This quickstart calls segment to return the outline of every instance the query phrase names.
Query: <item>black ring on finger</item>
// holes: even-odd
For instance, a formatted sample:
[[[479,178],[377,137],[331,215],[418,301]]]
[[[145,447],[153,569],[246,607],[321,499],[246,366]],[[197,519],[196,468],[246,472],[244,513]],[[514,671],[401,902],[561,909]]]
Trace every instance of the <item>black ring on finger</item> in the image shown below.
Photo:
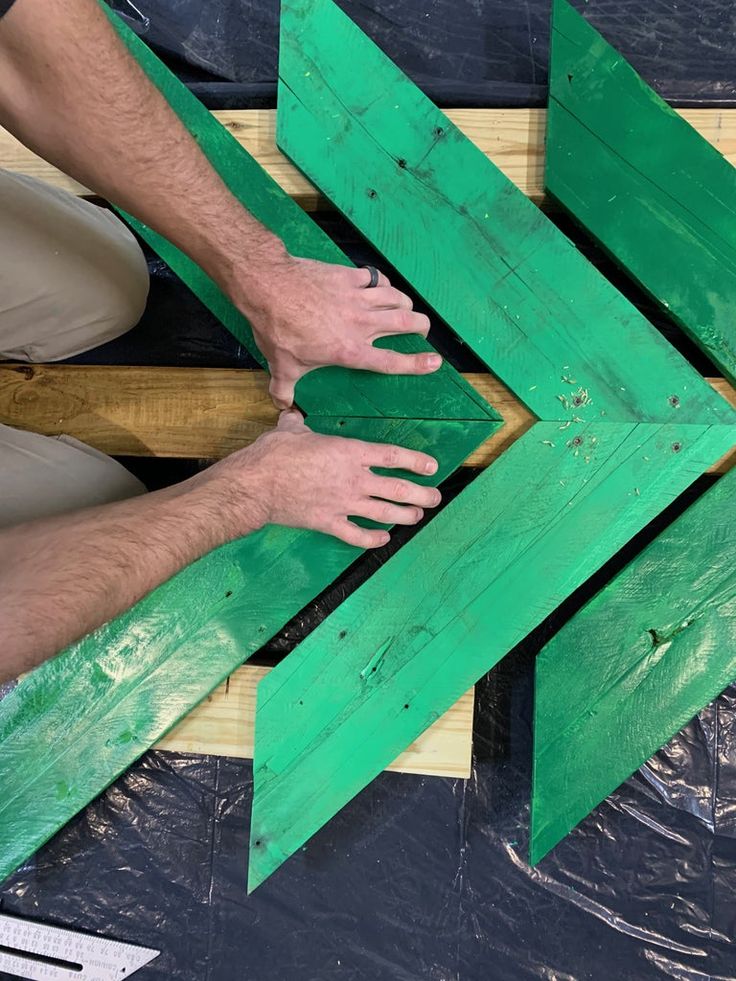
[[[370,281],[365,288],[374,288],[378,286],[379,280],[379,273],[376,267],[370,265],[366,265],[362,267],[370,272]]]

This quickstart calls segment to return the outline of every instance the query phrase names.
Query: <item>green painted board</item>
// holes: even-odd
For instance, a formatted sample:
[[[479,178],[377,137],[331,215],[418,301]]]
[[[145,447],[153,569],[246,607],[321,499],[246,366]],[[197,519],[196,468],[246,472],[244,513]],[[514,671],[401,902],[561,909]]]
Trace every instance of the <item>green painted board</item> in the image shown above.
[[[10,872],[100,792],[357,558],[361,552],[323,534],[273,527],[207,555],[163,585],[131,609],[27,676],[0,704],[0,879]],[[319,431],[341,435],[349,421],[351,435],[380,442],[396,442],[432,453],[440,460],[440,471],[429,483],[441,481],[501,424],[497,415],[447,364],[439,373],[421,379],[387,379],[365,373],[327,369],[306,378],[297,392]],[[129,30],[113,19],[132,51],[162,90],[236,193],[301,254],[333,261],[346,261],[316,225],[287,198],[220,125]],[[137,223],[136,227],[243,343],[253,344],[246,324],[203,273],[173,247]],[[425,344],[415,337],[406,342],[415,348]]]
[[[566,0],[555,0],[552,29],[549,108],[547,120],[546,187],[622,266],[674,318],[732,382],[736,382],[736,333],[733,316],[736,300],[736,169],[647,85],[622,56],[603,39]]]
[[[583,608],[540,653],[536,665],[531,861],[536,862],[736,677],[736,471],[732,471],[696,502]]]
[[[723,446],[724,428],[621,423],[575,427],[587,446],[594,432],[598,438],[589,463],[557,439],[559,423],[539,422],[312,633],[287,660],[271,672],[258,688],[249,889],[254,889],[461,696],[471,686],[683,488]],[[671,467],[671,441],[687,440],[691,452]]]
[[[126,45],[192,133],[229,189],[264,225],[279,235],[293,255],[351,266],[350,260],[300,207],[275,182],[235,139],[137,36],[103,2],[103,6]],[[325,368],[310,373],[299,382],[296,393],[298,405],[308,414],[335,414],[395,416],[428,419],[450,418],[499,419],[479,394],[447,362],[432,376],[394,377],[338,368]],[[264,364],[245,319],[207,275],[183,253],[145,225],[125,213],[126,220],[252,354]],[[427,342],[415,334],[382,340],[378,345],[406,352],[434,350]]]
[[[735,413],[724,401],[706,391],[703,381],[648,323],[329,0],[287,0],[282,5],[278,138],[280,146],[486,362],[542,419],[334,613],[258,688],[249,888],[255,888],[545,616],[736,441]]]
[[[728,407],[647,321],[579,252],[570,241],[470,142],[330,0],[285,0],[282,7],[277,144],[398,270],[450,326],[539,418],[550,419],[594,418],[639,421],[718,421],[732,418]]]

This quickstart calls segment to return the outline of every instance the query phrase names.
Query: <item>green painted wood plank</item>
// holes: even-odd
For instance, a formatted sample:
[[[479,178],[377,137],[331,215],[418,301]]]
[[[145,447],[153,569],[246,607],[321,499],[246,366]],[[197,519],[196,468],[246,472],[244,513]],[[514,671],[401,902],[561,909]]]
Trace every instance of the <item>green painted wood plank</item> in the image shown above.
[[[293,201],[236,140],[119,17],[102,2],[103,7],[128,48],[183,121],[232,193],[265,225],[281,237],[292,255],[345,265],[353,264],[317,224]],[[296,388],[297,403],[307,413],[396,416],[415,418],[499,419],[479,394],[446,362],[436,375],[398,378],[338,368],[320,369],[304,377]],[[128,222],[244,346],[264,365],[245,318],[202,270],[178,249],[132,216],[121,212]],[[404,336],[382,340],[379,345],[407,353],[434,349],[419,336]]]
[[[481,675],[707,466],[706,461],[734,445],[734,411],[704,391],[702,380],[576,251],[566,239],[435,109],[330,0],[287,0],[283,3],[278,136],[280,145],[526,403],[544,418],[308,638],[259,690],[256,727],[255,783],[249,888],[257,886],[382,768],[384,760],[415,738],[463,690]]]
[[[209,554],[175,576],[125,613],[29,674],[0,704],[0,881],[109,784],[358,557],[361,551],[321,534],[272,526]],[[322,432],[366,435],[378,442],[402,441],[427,450],[439,442],[447,447],[441,480],[487,435],[489,423],[388,419],[351,420],[319,418]]]
[[[728,421],[732,410],[705,388],[703,380],[620,293],[579,253],[568,239],[370,42],[330,0],[284,0],[282,19],[277,139],[280,147],[370,240],[426,300],[540,418],[568,420],[576,417],[640,421]]]
[[[0,877],[5,876],[105,787],[360,555],[359,551],[318,533],[271,528],[206,556],[162,586],[130,610],[35,671],[0,703],[0,775],[4,792],[0,807]],[[356,411],[368,418],[351,420],[351,434],[381,442],[396,441],[431,452],[441,460],[437,483],[457,466],[500,425],[496,414],[453,369],[446,365],[441,372],[423,379],[422,384],[333,369],[322,371],[299,392],[321,431],[339,434],[346,421],[325,414]],[[346,262],[321,231],[283,194],[213,118],[134,36],[115,21],[129,46],[186,121],[223,176],[229,176],[232,189],[300,254]],[[190,261],[149,230],[135,226],[243,343],[251,343],[246,324],[215,287]],[[428,419],[410,417],[424,410]]]
[[[736,470],[721,480],[651,544],[569,622],[540,653],[536,666],[531,861],[536,863],[571,830],[736,677],[736,527],[734,523],[736,476]]]
[[[580,449],[560,438],[559,422],[539,422],[311,634],[292,656],[271,672],[258,689],[249,889],[253,890],[503,656],[708,465],[708,461],[734,440],[731,427],[613,423],[574,426],[574,436],[583,440]],[[678,441],[684,449],[676,455],[670,447]]]
[[[736,335],[732,315],[736,302],[736,169],[644,82],[631,66],[566,0],[554,0],[545,182],[548,189],[644,289],[673,317],[733,383],[736,379]]]

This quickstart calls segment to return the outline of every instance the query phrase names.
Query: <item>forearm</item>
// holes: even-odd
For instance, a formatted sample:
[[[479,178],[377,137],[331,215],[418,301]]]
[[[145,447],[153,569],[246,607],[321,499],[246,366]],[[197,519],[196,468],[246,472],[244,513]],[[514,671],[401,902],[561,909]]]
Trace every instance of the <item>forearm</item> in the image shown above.
[[[221,495],[209,481],[194,479],[178,486],[121,502],[15,526],[0,533],[0,682],[25,672],[129,607],[189,563],[236,535],[256,529],[255,508],[249,516],[247,505],[238,507],[237,525],[229,517]]]
[[[282,243],[250,215],[230,193],[171,108],[125,48],[95,0],[18,0],[0,23],[0,121],[28,146],[104,197],[128,211],[183,249],[229,293],[235,285],[246,288],[249,274],[258,279],[262,270],[285,255]]]

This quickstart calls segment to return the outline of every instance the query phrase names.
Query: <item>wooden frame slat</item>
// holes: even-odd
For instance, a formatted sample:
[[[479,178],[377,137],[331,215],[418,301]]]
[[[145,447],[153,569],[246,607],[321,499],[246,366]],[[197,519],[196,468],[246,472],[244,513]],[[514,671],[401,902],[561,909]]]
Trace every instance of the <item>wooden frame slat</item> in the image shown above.
[[[539,203],[544,197],[544,148],[546,109],[449,109],[446,114],[526,195]],[[212,115],[225,126],[241,144],[299,205],[308,212],[332,206],[277,148],[275,138],[276,110],[215,110]],[[0,159],[4,168],[39,178],[77,194],[90,194],[87,189],[29,150],[0,126]],[[677,111],[732,163],[736,164],[736,109],[686,109]]]
[[[48,435],[69,434],[110,455],[218,459],[242,447],[276,424],[278,414],[268,396],[266,374],[259,370],[45,364],[35,365],[0,363],[0,423]],[[505,424],[467,458],[464,466],[487,467],[533,424],[534,416],[498,379],[487,373],[464,373],[464,379],[501,412]],[[711,378],[708,383],[736,407],[736,391],[725,379]],[[736,450],[732,450],[710,469],[714,473],[725,473],[736,464]]]

